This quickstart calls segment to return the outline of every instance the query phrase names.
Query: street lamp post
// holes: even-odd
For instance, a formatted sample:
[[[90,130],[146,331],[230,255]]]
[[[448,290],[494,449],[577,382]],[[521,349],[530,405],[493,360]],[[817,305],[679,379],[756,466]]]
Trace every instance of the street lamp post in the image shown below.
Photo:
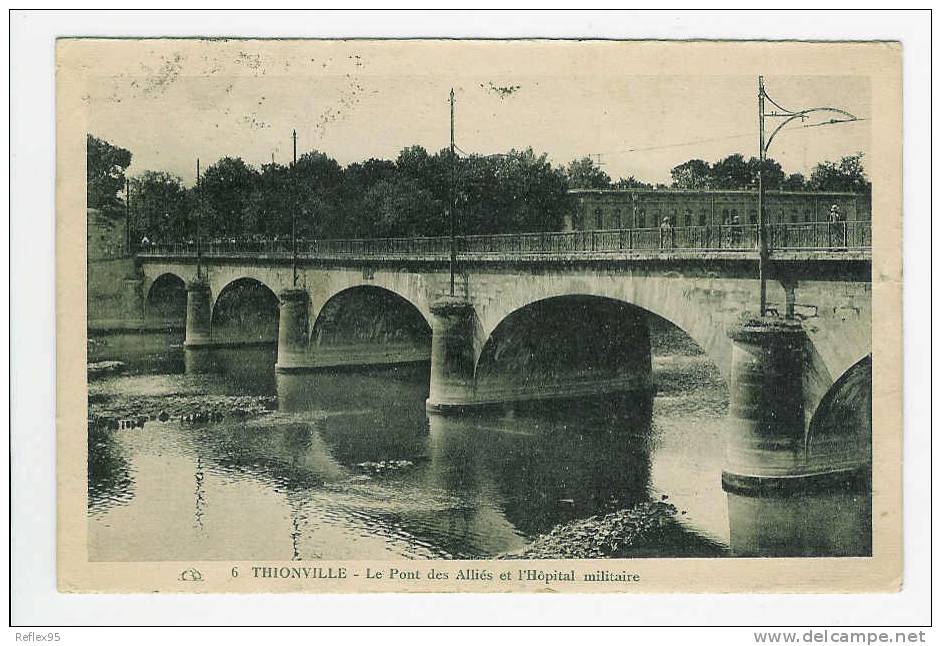
[[[836,113],[844,118],[832,118],[820,125],[849,122],[859,120],[856,116],[844,110],[827,106],[810,108],[799,110],[790,110],[783,107],[768,95],[764,85],[763,76],[758,76],[759,152],[758,187],[758,236],[760,299],[759,315],[764,317],[767,311],[767,279],[770,262],[767,241],[764,186],[763,174],[768,150],[775,136],[789,123],[797,119],[803,120],[812,113],[823,112]],[[765,118],[775,118],[782,119],[765,139]],[[770,112],[766,112],[766,101],[775,107]]]

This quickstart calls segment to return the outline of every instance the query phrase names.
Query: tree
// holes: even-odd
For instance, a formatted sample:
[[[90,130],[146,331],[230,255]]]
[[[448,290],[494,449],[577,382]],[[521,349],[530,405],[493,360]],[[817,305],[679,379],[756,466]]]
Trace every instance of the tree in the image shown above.
[[[565,169],[565,175],[569,189],[603,189],[611,187],[611,178],[593,162],[590,157],[584,157],[579,159],[571,161]]]
[[[751,184],[754,170],[740,153],[736,153],[716,162],[712,167],[712,184],[711,188],[721,190],[732,190],[743,189]]]
[[[201,180],[197,207],[202,210],[203,235],[240,236],[250,232],[245,227],[246,214],[254,191],[257,172],[240,158],[224,157],[205,170]]]
[[[620,190],[637,189],[652,189],[654,185],[638,180],[633,175],[626,178],[620,178],[613,184],[613,188]]]
[[[546,154],[536,155],[531,148],[522,151],[512,150],[505,154],[489,156],[474,156],[458,160],[456,205],[459,231],[466,234],[482,234],[561,230],[566,214],[573,208],[565,174],[561,169],[553,169]]]
[[[145,236],[152,240],[174,240],[185,239],[193,236],[189,214],[191,207],[190,197],[180,178],[165,172],[147,171],[129,180],[131,191],[131,232],[132,240],[138,240]]]
[[[712,180],[712,170],[708,162],[701,159],[692,159],[671,169],[672,187],[674,188],[696,190],[703,190],[711,188]]]
[[[124,189],[125,181],[125,171],[131,162],[132,154],[127,150],[111,144],[90,134],[87,134],[86,162],[87,180],[87,207],[100,209],[106,212],[113,211],[121,204],[117,194]]]
[[[780,190],[786,177],[785,173],[778,162],[770,158],[766,158],[763,167],[763,185],[766,190]],[[749,174],[749,183],[739,188],[757,188],[758,184],[758,174],[761,163],[757,157],[751,157],[747,163]]]
[[[344,173],[338,162],[327,155],[318,151],[312,151],[302,155],[291,170],[291,183],[295,190],[298,213],[298,235],[305,237],[334,238],[350,237],[356,235],[356,223],[344,207],[342,196]]]
[[[298,208],[290,168],[280,164],[272,163],[263,165],[260,172],[253,183],[251,194],[244,206],[244,218],[243,222],[246,232],[272,237],[290,236],[292,229],[292,217]]]
[[[799,173],[792,173],[782,182],[781,189],[789,191],[803,191],[807,189],[807,181],[803,174]]]
[[[504,195],[505,213],[492,232],[518,232],[557,231],[562,229],[566,217],[574,207],[573,198],[567,193],[568,185],[566,175],[559,169],[554,169],[545,153],[537,156],[530,147],[523,151],[511,150],[507,155],[497,158],[497,178],[500,191]]]
[[[839,162],[826,161],[818,164],[812,171],[809,183],[812,190],[819,191],[833,191],[863,193],[871,193],[871,183],[867,177],[862,163],[863,153],[859,152],[853,155],[842,157]]]
[[[381,179],[368,188],[363,197],[364,210],[371,215],[370,231],[363,234],[376,237],[421,236],[442,235],[446,232],[442,218],[435,218],[433,214],[442,212],[441,205],[435,203],[434,197],[414,180],[407,177],[394,177],[387,179]]]

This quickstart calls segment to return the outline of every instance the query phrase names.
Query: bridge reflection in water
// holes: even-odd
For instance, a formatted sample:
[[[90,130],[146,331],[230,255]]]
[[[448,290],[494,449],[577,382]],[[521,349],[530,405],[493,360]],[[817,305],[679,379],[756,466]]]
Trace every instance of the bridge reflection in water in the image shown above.
[[[661,385],[661,393],[572,401],[539,407],[520,406],[463,416],[427,414],[428,362],[371,369],[328,370],[311,374],[273,374],[273,349],[188,349],[187,366],[197,361],[217,374],[205,377],[228,393],[277,393],[279,410],[270,417],[186,428],[173,423],[148,425],[146,430],[116,434],[95,448],[94,486],[99,493],[90,503],[93,558],[100,560],[131,558],[279,558],[488,557],[522,548],[533,537],[567,521],[605,513],[666,495],[685,513],[657,544],[639,546],[623,556],[863,555],[869,553],[868,489],[825,491],[790,497],[741,496],[723,491],[719,478],[728,398],[720,377],[704,370],[702,358],[659,353],[653,363]],[[167,521],[167,535],[135,539],[134,526],[153,513],[182,516]],[[383,472],[376,466],[397,461],[405,465]]]

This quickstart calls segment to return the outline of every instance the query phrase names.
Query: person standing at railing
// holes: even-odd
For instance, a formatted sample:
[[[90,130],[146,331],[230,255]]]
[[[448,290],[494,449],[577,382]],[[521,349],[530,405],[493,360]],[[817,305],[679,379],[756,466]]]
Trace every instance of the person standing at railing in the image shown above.
[[[834,204],[830,208],[828,231],[828,245],[831,250],[837,248],[842,249],[846,249],[846,223],[840,210],[838,205]]]
[[[736,215],[732,217],[731,226],[732,243],[734,247],[738,248],[742,246],[743,236],[743,228],[739,216]]]
[[[660,224],[660,248],[673,247],[674,245],[673,227],[669,217],[665,215]]]

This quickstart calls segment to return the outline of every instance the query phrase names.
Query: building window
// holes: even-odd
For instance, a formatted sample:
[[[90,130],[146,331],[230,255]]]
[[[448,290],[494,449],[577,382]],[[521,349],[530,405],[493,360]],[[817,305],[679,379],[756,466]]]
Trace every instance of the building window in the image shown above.
[[[596,208],[594,212],[595,216],[595,229],[602,229],[602,219],[603,221],[602,211],[600,208]]]
[[[692,220],[693,216],[692,211],[688,208],[687,208],[684,215],[685,225],[687,227],[693,226]]]
[[[749,222],[752,224],[757,224],[758,218],[757,210],[753,209],[749,211]]]
[[[615,225],[617,229],[622,229],[622,213],[620,208],[616,208],[614,212],[615,220]]]
[[[636,227],[640,229],[646,228],[646,216],[645,209],[639,209],[637,212],[637,220]]]
[[[699,226],[703,227],[706,226],[707,222],[708,213],[707,209],[703,208],[700,212],[699,217]]]

